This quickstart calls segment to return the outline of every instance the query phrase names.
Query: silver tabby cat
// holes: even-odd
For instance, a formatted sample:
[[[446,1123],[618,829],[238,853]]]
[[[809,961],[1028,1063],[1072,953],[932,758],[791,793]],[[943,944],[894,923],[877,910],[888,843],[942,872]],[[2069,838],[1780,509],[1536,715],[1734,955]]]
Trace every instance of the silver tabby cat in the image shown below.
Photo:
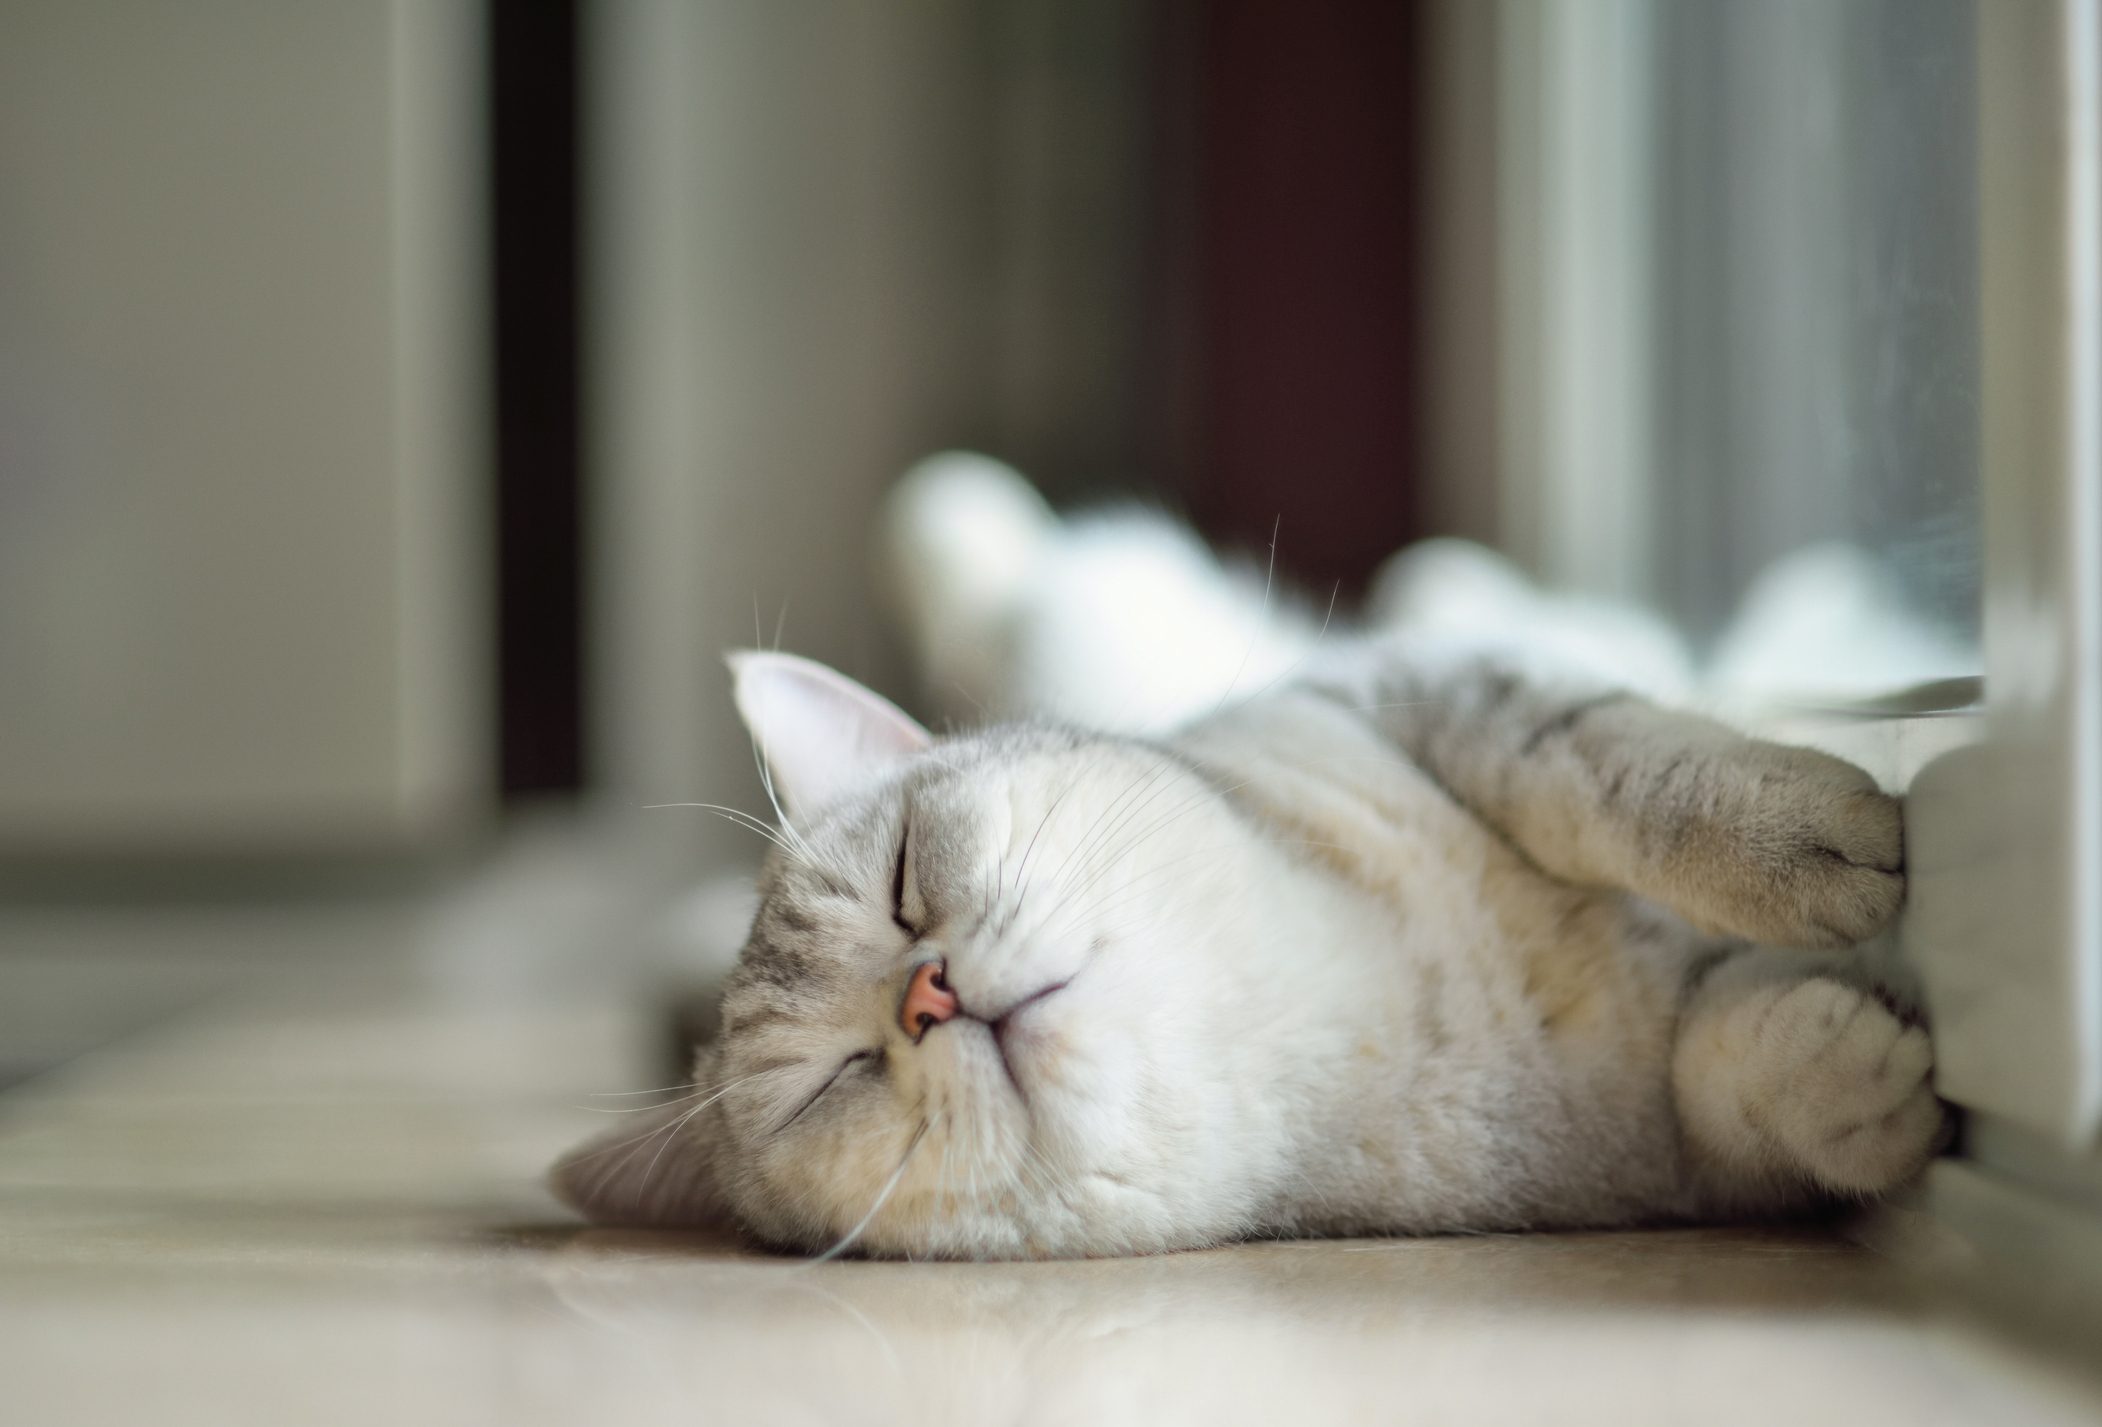
[[[882,698],[821,666],[780,654],[737,656],[737,701],[782,791],[790,831],[762,874],[761,907],[724,1001],[722,1034],[700,1051],[694,1095],[573,1153],[555,1169],[557,1191],[594,1221],[666,1225],[734,1220],[776,1245],[921,1257],[1128,1255],[1265,1236],[1612,1226],[1771,1214],[1884,1192],[1918,1172],[1944,1130],[1927,1042],[1834,953],[1882,929],[1903,894],[1900,807],[1853,765],[1479,653],[1388,640],[1332,653],[1291,682],[1152,742],[1028,724],[935,740]]]

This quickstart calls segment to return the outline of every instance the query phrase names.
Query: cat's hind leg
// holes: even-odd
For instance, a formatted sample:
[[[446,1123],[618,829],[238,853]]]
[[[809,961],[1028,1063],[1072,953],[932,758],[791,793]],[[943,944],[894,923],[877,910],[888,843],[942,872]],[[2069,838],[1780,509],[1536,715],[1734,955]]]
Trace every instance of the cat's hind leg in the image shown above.
[[[1729,958],[1695,987],[1682,1015],[1673,1053],[1672,1084],[1689,1174],[1701,1207],[1706,1212],[1756,1212],[1786,1209],[1824,1197],[1870,1197],[1897,1187],[1918,1172],[1946,1134],[1946,1113],[1931,1088],[1932,1050],[1926,1032],[1895,1014],[1872,993],[1836,977],[1802,972],[1769,954],[1748,951]]]
[[[1217,707],[1234,694],[1263,688],[1300,660],[1321,636],[1320,616],[1255,572],[1224,565],[1194,532],[1160,513],[1130,506],[1062,519],[1017,471],[985,456],[951,451],[928,458],[905,475],[887,498],[879,545],[881,565],[932,706],[965,723],[996,717],[1048,716],[1111,732],[1160,734]]]

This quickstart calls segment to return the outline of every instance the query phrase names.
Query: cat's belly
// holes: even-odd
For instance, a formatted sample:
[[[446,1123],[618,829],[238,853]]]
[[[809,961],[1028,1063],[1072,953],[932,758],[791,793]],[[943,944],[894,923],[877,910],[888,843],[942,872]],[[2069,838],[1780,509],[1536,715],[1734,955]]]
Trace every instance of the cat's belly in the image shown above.
[[[1624,1224],[1675,1213],[1682,1196],[1676,1126],[1669,1085],[1672,1002],[1637,963],[1600,953],[1580,1002],[1527,983],[1527,956],[1495,941],[1457,940],[1426,948],[1404,932],[1394,947],[1384,996],[1372,1001],[1338,1067],[1331,1115],[1301,1167],[1320,1192],[1292,1195],[1295,1230],[1420,1232]]]
[[[1668,1072],[1684,953],[1619,895],[1567,886],[1541,873],[1408,761],[1332,705],[1311,698],[1208,730],[1199,755],[1232,768],[1236,798],[1340,898],[1361,904],[1362,944],[1338,949],[1362,979],[1349,1033],[1332,1048],[1332,1120],[1306,1148],[1300,1170],[1319,1192],[1281,1192],[1278,1229],[1335,1232],[1423,1232],[1626,1223],[1669,1213],[1678,1205],[1680,1173]]]

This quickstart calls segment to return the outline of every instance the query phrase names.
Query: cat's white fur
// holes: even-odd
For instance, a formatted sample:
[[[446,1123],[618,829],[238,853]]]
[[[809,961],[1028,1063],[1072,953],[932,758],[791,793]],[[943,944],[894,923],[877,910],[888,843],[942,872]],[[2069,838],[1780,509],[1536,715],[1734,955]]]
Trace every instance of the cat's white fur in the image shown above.
[[[889,498],[877,553],[880,570],[914,651],[929,704],[962,722],[1017,716],[1058,717],[1104,731],[1157,732],[1179,726],[1236,688],[1245,693],[1273,683],[1315,646],[1324,619],[1276,586],[1261,567],[1223,565],[1190,531],[1152,511],[1131,506],[1060,520],[1019,473],[985,456],[953,451],[926,459],[903,476]]]
[[[1424,1231],[1625,1224],[1783,1210],[1890,1187],[1917,1170],[1940,1128],[1925,1036],[1851,981],[1843,963],[1748,948],[1736,936],[1836,947],[1876,930],[1897,905],[1898,811],[1857,770],[1819,754],[1746,741],[1713,724],[1575,681],[1536,677],[1458,645],[1387,643],[1340,650],[1283,688],[1220,712],[1159,745],[1032,724],[904,745],[889,704],[784,656],[746,655],[736,673],[758,739],[789,789],[816,787],[823,802],[789,805],[796,845],[770,860],[750,944],[725,999],[723,1036],[699,1055],[696,1093],[572,1155],[556,1172],[564,1196],[598,1219],[681,1224],[729,1216],[779,1244],[919,1256],[1131,1254],[1254,1234]],[[915,1033],[899,1012],[916,967],[938,961],[969,1015]],[[835,763],[839,747],[860,750],[859,781],[810,783],[798,765]]]
[[[1941,1129],[1927,1040],[1834,951],[1880,928],[1901,892],[1898,807],[1855,768],[1812,751],[1760,743],[1622,691],[1684,696],[1695,676],[1675,635],[1639,611],[1544,598],[1487,551],[1442,541],[1404,553],[1375,582],[1366,637],[1341,638],[1250,570],[1222,571],[1189,533],[1143,512],[1060,523],[1018,476],[982,458],[951,454],[911,472],[894,497],[884,547],[933,694],[1067,721],[1003,725],[940,742],[851,680],[787,655],[738,655],[735,696],[787,802],[786,847],[768,862],[750,940],[723,1000],[723,1034],[699,1052],[695,1091],[565,1159],[556,1186],[593,1218],[658,1224],[733,1218],[776,1243],[909,1255],[1006,1256],[1147,1252],[1254,1234],[1429,1231],[1619,1224],[1771,1212],[1887,1189],[1916,1171]],[[966,1013],[918,1033],[904,1012],[908,983],[931,960]],[[1724,665],[1756,670],[1762,638],[1756,618]]]
[[[1794,551],[1760,574],[1706,659],[1699,661],[1675,628],[1646,608],[1613,600],[1541,591],[1504,557],[1465,540],[1429,539],[1400,551],[1376,573],[1358,615],[1310,608],[1266,580],[1261,567],[1219,561],[1188,530],[1154,511],[1128,506],[1061,520],[1019,472],[982,454],[949,451],[920,462],[893,489],[878,545],[879,566],[923,675],[925,702],[961,720],[1024,715],[1056,716],[1105,730],[1157,733],[1173,729],[1234,693],[1267,687],[1329,637],[1360,631],[1524,646],[1535,660],[1596,675],[1659,699],[1724,712],[1776,698],[1858,698],[1970,672],[1976,661],[1961,639],[1914,614],[1888,570],[1858,546],[1831,542]]]

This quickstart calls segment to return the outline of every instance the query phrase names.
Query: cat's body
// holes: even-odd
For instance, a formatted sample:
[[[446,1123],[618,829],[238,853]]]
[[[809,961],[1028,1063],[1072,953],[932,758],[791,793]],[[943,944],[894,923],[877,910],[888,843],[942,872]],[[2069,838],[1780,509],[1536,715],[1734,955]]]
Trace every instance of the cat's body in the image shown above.
[[[725,999],[723,1035],[700,1054],[696,1095],[569,1157],[556,1176],[564,1195],[597,1219],[678,1223],[732,1216],[774,1243],[917,1256],[1034,1256],[1145,1252],[1266,1234],[1419,1232],[1617,1225],[1781,1212],[1894,1187],[1918,1169],[1941,1130],[1926,1038],[1856,984],[1838,957],[1755,946],[1839,949],[1881,928],[1901,895],[1899,808],[1856,769],[1818,753],[1749,741],[1711,722],[1477,651],[1388,638],[1329,653],[1272,688],[1153,741],[1025,724],[938,742],[858,686],[800,660],[748,655],[739,668],[739,703],[787,792],[794,844],[770,859],[752,937]]]

